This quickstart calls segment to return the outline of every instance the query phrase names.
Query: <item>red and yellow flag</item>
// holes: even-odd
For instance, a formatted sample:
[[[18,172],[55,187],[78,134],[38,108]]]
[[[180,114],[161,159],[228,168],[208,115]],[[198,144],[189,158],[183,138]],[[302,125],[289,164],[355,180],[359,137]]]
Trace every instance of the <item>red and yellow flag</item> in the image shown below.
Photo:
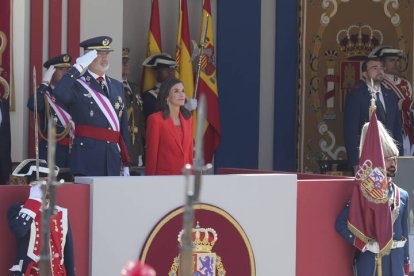
[[[150,23],[147,41],[147,48],[146,57],[156,54],[161,52],[162,48],[161,40],[160,21],[158,0],[152,0],[152,5]],[[142,91],[146,91],[154,87],[156,83],[156,80],[153,71],[149,68],[144,67],[142,75]]]
[[[356,173],[348,219],[348,227],[351,232],[362,241],[366,243],[371,240],[375,240],[378,242],[381,256],[385,254],[391,249],[393,238],[393,225],[390,206],[388,204],[388,185],[384,157],[379,134],[377,118],[375,112],[372,113],[359,162],[359,169]]]
[[[176,58],[177,66],[176,77],[182,81],[184,85],[185,90],[187,97],[191,98],[193,94],[194,90],[193,70],[191,57],[190,38],[188,19],[187,4],[187,0],[180,0],[179,22],[178,29],[177,41],[176,46]]]
[[[216,72],[216,56],[214,44],[214,38],[213,29],[210,0],[205,0],[203,5],[201,30],[200,35],[200,45],[203,43],[202,38],[205,28],[205,24],[208,24],[206,33],[205,44],[205,48],[201,57],[201,68],[199,81],[197,90],[198,90],[197,96],[205,95],[207,106],[207,122],[204,134],[204,158],[207,163],[212,162],[213,157],[220,141],[221,130],[220,127],[220,119],[218,99],[218,94]],[[208,23],[206,20],[208,14]]]

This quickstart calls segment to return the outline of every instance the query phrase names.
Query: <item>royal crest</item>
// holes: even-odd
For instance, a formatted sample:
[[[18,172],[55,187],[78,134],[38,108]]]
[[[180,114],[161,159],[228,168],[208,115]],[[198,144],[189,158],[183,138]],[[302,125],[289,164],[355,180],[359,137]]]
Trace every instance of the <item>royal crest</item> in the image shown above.
[[[373,167],[371,160],[366,160],[359,168],[355,176],[356,180],[360,180],[360,188],[362,193],[369,201],[377,203],[383,203],[387,202],[388,198],[388,189],[386,175],[384,168],[378,167]]]
[[[69,58],[70,59],[68,55],[64,55],[63,58],[64,63],[65,62],[69,62]]]
[[[203,53],[201,57],[202,59],[201,66],[201,70],[206,74],[209,76],[213,75],[215,72],[216,68],[215,55],[215,51],[213,45],[209,44],[203,51]]]
[[[193,275],[208,276],[225,276],[226,272],[223,265],[221,261],[221,257],[211,250],[216,242],[217,242],[218,236],[215,230],[211,228],[201,228],[198,221],[196,228],[193,228],[192,234],[193,256]],[[177,276],[178,274],[180,264],[180,260],[179,256],[174,258],[172,266],[168,276]],[[182,240],[183,230],[181,230],[178,236],[178,241],[181,246]]]

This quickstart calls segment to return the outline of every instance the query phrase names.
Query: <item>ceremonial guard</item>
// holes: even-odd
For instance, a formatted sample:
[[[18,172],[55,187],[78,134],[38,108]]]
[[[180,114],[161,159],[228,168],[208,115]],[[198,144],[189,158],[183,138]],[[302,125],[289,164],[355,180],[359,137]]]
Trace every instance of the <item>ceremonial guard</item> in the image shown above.
[[[17,249],[17,253],[14,264],[10,269],[13,276],[31,275],[35,276],[39,275],[39,261],[41,249],[41,231],[40,227],[41,219],[42,184],[34,181],[37,171],[35,159],[29,159],[24,161],[14,170],[13,175],[28,178],[31,185],[29,198],[23,203],[12,205],[8,211],[8,220],[9,228],[16,237]],[[73,243],[71,229],[68,219],[68,209],[59,206],[55,206],[55,213],[50,219],[50,233],[51,267],[52,276],[75,276],[75,271]],[[39,160],[39,177],[47,177],[49,170],[45,160]],[[54,174],[58,173],[57,166]]]
[[[43,76],[41,84],[37,91],[37,109],[40,116],[40,129],[39,134],[41,139],[39,143],[39,157],[42,159],[47,160],[47,143],[48,121],[50,117],[53,117],[56,127],[56,165],[63,168],[69,167],[70,147],[74,132],[74,125],[69,114],[64,106],[54,97],[53,92],[54,88],[66,72],[71,66],[71,57],[67,54],[63,54],[50,59],[43,64],[43,67],[47,69]],[[27,106],[30,110],[34,112],[34,94],[29,98]]]
[[[143,166],[144,155],[145,135],[145,120],[143,110],[143,101],[137,84],[132,82],[128,80],[129,68],[129,56],[130,48],[123,48],[122,55],[122,76],[124,88],[127,112],[128,116],[128,127],[130,135],[131,141],[131,148],[129,152],[130,154],[132,164],[138,166]]]
[[[121,172],[121,160],[123,167],[122,175],[129,175],[130,158],[128,152],[129,140],[127,111],[125,107],[124,89],[122,83],[106,75],[109,65],[109,52],[114,51],[110,47],[113,38],[106,36],[99,36],[84,41],[79,44],[84,48],[85,54],[77,59],[73,67],[69,69],[55,89],[55,96],[68,108],[76,125],[75,136],[72,148],[70,166],[73,175],[96,176],[119,176]]]
[[[391,239],[389,245],[390,252],[382,257],[378,255],[380,252],[379,242],[363,233],[352,224],[350,218],[352,201],[349,201],[338,217],[336,223],[336,230],[342,237],[356,248],[353,264],[354,276],[376,275],[391,276],[408,276],[410,263],[408,235],[408,215],[409,211],[408,206],[409,195],[406,191],[396,185],[393,181],[397,171],[397,159],[399,152],[397,147],[393,139],[382,124],[378,122],[379,135],[386,171],[388,197],[385,198],[388,210],[391,214],[389,223],[392,224]],[[360,222],[360,225],[365,225],[367,229],[376,229],[376,233],[385,233],[387,225],[386,220],[375,220],[374,217],[386,218],[387,213],[375,214],[376,210],[380,210],[378,203],[376,206],[375,198],[371,197],[367,204],[361,205],[370,210],[366,211],[362,209],[357,210],[353,212],[353,223]],[[370,166],[374,167],[375,158],[371,158],[359,166],[358,177],[356,178],[365,183],[356,188],[364,191],[364,198],[368,196],[369,190],[361,188],[371,185],[364,186],[371,181],[372,186],[378,187],[382,184],[378,180],[375,184],[371,179],[378,170],[367,176],[366,172],[370,170]],[[368,122],[363,127],[361,135],[360,152],[363,151],[364,142],[369,143],[373,142],[365,138],[369,136],[368,131]],[[379,263],[381,264],[382,274],[378,273]],[[359,198],[355,197],[354,204],[357,204]],[[370,217],[361,215],[367,213],[372,215]],[[355,213],[359,215],[357,221]],[[374,155],[371,150],[370,154]]]
[[[143,65],[144,67],[148,67],[152,69],[155,75],[156,81],[157,82],[154,87],[149,90],[145,91],[142,95],[143,103],[143,107],[145,118],[157,111],[156,108],[156,103],[161,83],[168,79],[173,78],[175,73],[176,61],[169,54],[165,53],[161,53],[150,56],[144,60]]]
[[[414,153],[414,137],[413,114],[412,86],[407,79],[401,77],[401,58],[403,58],[403,52],[399,49],[395,49],[390,46],[380,46],[373,50],[373,54],[379,57],[384,64],[385,72],[383,83],[384,86],[394,92],[398,98],[398,105],[401,116],[402,132],[404,156],[412,156]]]

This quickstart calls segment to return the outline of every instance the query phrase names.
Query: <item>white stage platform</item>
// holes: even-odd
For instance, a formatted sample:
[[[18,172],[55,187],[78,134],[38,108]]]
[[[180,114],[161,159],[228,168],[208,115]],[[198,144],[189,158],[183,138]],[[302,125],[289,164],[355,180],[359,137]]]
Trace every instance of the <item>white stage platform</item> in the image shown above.
[[[91,195],[90,275],[96,276],[107,275],[119,275],[122,268],[128,260],[137,259],[140,251],[153,227],[168,213],[182,206],[184,202],[184,176],[139,176],[137,177],[77,177],[75,183],[91,184]],[[256,270],[254,275],[275,275],[275,267],[278,275],[295,275],[296,239],[297,175],[269,174],[267,175],[204,175],[200,199],[200,203],[211,204],[224,210],[237,220],[245,232],[252,246]],[[177,239],[177,233],[172,233],[172,239]]]

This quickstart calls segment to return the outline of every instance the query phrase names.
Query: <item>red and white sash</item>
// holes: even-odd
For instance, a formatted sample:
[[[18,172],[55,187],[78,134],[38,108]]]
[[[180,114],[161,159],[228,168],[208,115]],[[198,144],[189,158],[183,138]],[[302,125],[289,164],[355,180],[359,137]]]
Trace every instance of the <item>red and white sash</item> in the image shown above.
[[[93,89],[87,81],[86,83],[85,77],[81,77],[81,78],[76,80],[90,93],[90,94],[110,124],[113,130],[119,132],[120,130],[120,126],[118,117],[111,103],[108,98],[104,96],[100,93]]]
[[[72,117],[63,109],[58,105],[55,102],[48,91],[47,90],[45,94],[49,104],[52,108],[56,114],[62,125],[62,126],[66,128],[67,125],[71,123],[72,127],[70,131],[70,137],[73,138],[74,138],[75,128],[75,124],[72,120]]]
[[[386,75],[383,81],[386,87],[394,91],[399,99],[403,99],[408,96],[406,94],[406,93],[399,88],[398,85],[397,85],[389,78],[392,78],[387,76],[389,75]],[[405,83],[403,82],[407,82],[403,79],[400,79],[402,85],[403,84]]]

